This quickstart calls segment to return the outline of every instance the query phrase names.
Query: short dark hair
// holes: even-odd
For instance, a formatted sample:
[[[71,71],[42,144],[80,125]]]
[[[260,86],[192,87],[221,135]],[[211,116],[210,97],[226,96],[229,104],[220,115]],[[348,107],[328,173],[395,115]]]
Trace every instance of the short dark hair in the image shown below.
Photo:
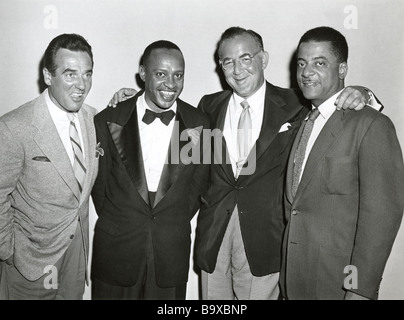
[[[72,33],[74,34],[62,34],[54,38],[49,44],[45,51],[44,58],[44,66],[54,77],[57,67],[55,61],[56,55],[59,49],[67,49],[73,51],[77,51],[86,52],[90,57],[92,62],[92,66],[94,65],[92,49],[88,42],[80,35]]]
[[[258,46],[261,50],[264,50],[264,47],[262,37],[256,32],[252,30],[243,28],[241,27],[231,27],[229,28],[223,32],[217,46],[217,47],[219,51],[222,44],[225,40],[231,39],[237,36],[242,35],[249,35],[254,38],[255,41]]]
[[[346,40],[344,36],[338,31],[330,27],[322,26],[323,27],[318,27],[310,30],[305,33],[301,38],[299,42],[298,49],[301,43],[314,41],[315,42],[330,42],[332,47],[333,52],[337,58],[339,63],[343,62],[347,62],[348,58],[348,45]]]
[[[144,65],[147,61],[150,56],[152,51],[154,50],[161,49],[172,49],[177,50],[183,55],[181,50],[180,49],[177,45],[170,41],[164,40],[158,40],[148,45],[145,49],[140,62],[141,65]]]

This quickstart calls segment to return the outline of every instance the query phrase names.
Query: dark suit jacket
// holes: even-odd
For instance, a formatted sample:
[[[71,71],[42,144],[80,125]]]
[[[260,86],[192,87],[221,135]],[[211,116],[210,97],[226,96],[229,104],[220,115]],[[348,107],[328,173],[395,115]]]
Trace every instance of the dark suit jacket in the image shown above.
[[[226,112],[232,91],[225,91],[205,96],[199,102],[199,108],[209,116],[211,121],[211,127],[215,134],[212,152],[216,155],[222,154],[222,163],[211,165],[210,185],[207,192],[202,198],[202,205],[198,218],[195,247],[195,254],[196,262],[200,268],[210,273],[214,271],[219,249],[232,212],[237,203],[239,211],[241,230],[247,257],[251,271],[257,277],[280,271],[281,242],[284,226],[284,219],[282,202],[284,186],[284,177],[288,156],[296,133],[300,125],[303,114],[307,114],[308,110],[300,104],[295,92],[290,89],[283,89],[267,83],[265,101],[263,122],[261,132],[255,146],[249,156],[248,167],[255,167],[255,173],[247,175],[241,174],[236,182],[230,162],[225,162],[227,150],[225,139],[221,136],[223,128]],[[286,131],[279,133],[281,126],[287,122],[291,123],[291,128]]]
[[[136,96],[118,105],[115,109],[108,108],[98,114],[95,119],[97,138],[106,153],[100,159],[99,173],[92,194],[96,210],[99,217],[95,227],[92,267],[92,276],[109,284],[123,286],[130,286],[135,284],[141,266],[146,257],[146,247],[149,234],[151,234],[154,251],[157,283],[162,287],[171,287],[186,283],[188,278],[191,228],[190,222],[200,205],[200,195],[206,183],[209,167],[192,163],[187,164],[180,160],[175,164],[165,164],[153,206],[149,205],[148,191],[144,170],[136,110],[136,101],[143,92],[139,92]],[[174,127],[168,159],[172,156],[175,143],[179,144],[179,151],[195,146],[193,152],[199,153],[198,144],[190,144],[188,140],[190,136],[202,139],[202,128],[209,128],[209,120],[202,112],[182,101],[177,99],[176,125]],[[178,133],[185,133],[180,142]]]
[[[289,162],[286,195],[286,210],[288,222],[283,247],[283,259],[281,275],[281,287],[283,295],[290,299],[343,299],[346,292],[343,288],[344,280],[351,272],[346,266],[351,265],[356,267],[358,279],[358,289],[351,288],[352,280],[346,282],[350,291],[372,299],[376,298],[383,271],[399,227],[403,212],[404,200],[404,172],[401,150],[393,124],[386,116],[370,108],[366,108],[359,112],[354,111],[334,112],[322,130],[313,147],[307,161],[295,198],[291,197],[291,186],[294,154],[298,141],[294,144]]]

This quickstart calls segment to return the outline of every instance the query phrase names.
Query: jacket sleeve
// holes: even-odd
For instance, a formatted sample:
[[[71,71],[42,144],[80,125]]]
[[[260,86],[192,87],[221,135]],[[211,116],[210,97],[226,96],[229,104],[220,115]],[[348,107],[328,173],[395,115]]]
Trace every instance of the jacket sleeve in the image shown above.
[[[23,149],[19,141],[14,137],[12,133],[4,122],[0,120],[0,205],[0,260],[5,260],[12,256],[14,251],[14,241],[13,228],[14,210],[12,206],[12,194],[17,187],[19,176],[22,170],[24,162],[24,154]]]
[[[404,171],[402,153],[396,134],[394,126],[389,118],[382,116],[373,121],[364,136],[359,151],[359,200],[359,215],[354,248],[351,260],[351,264],[357,268],[358,280],[358,288],[349,290],[361,295],[373,299],[377,298],[379,287],[385,266],[401,223],[404,205]]]

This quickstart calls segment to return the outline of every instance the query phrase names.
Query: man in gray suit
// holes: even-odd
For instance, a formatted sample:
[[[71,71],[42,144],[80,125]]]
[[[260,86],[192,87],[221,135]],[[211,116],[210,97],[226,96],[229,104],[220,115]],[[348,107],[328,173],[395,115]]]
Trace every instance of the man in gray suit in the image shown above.
[[[349,111],[334,112],[334,100],[344,88],[348,69],[348,45],[344,36],[336,30],[329,27],[319,27],[307,31],[299,41],[297,53],[297,81],[302,92],[312,105],[312,110],[296,135],[289,158],[285,191],[285,208],[287,224],[284,236],[280,283],[282,294],[285,298],[292,300],[306,299],[310,300],[377,299],[383,273],[402,219],[404,204],[404,169],[402,153],[393,123],[388,117],[369,107],[360,112]]]
[[[82,36],[75,34],[62,34],[52,40],[45,52],[43,73],[45,82],[48,87],[39,97],[8,113],[0,118],[0,264],[1,271],[0,288],[0,299],[82,299],[87,272],[88,244],[88,219],[89,197],[98,169],[98,156],[93,118],[97,110],[83,103],[92,85],[93,57],[91,47]]]

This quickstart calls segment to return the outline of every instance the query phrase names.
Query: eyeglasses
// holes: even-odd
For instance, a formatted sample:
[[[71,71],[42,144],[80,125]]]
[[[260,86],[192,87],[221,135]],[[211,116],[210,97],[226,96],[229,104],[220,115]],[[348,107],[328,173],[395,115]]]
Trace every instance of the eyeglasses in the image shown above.
[[[261,48],[260,50],[252,55],[248,53],[244,54],[238,58],[234,59],[227,58],[223,59],[219,59],[219,62],[222,67],[225,71],[233,69],[236,62],[237,61],[240,63],[243,68],[246,68],[250,66],[255,56],[263,50]]]

